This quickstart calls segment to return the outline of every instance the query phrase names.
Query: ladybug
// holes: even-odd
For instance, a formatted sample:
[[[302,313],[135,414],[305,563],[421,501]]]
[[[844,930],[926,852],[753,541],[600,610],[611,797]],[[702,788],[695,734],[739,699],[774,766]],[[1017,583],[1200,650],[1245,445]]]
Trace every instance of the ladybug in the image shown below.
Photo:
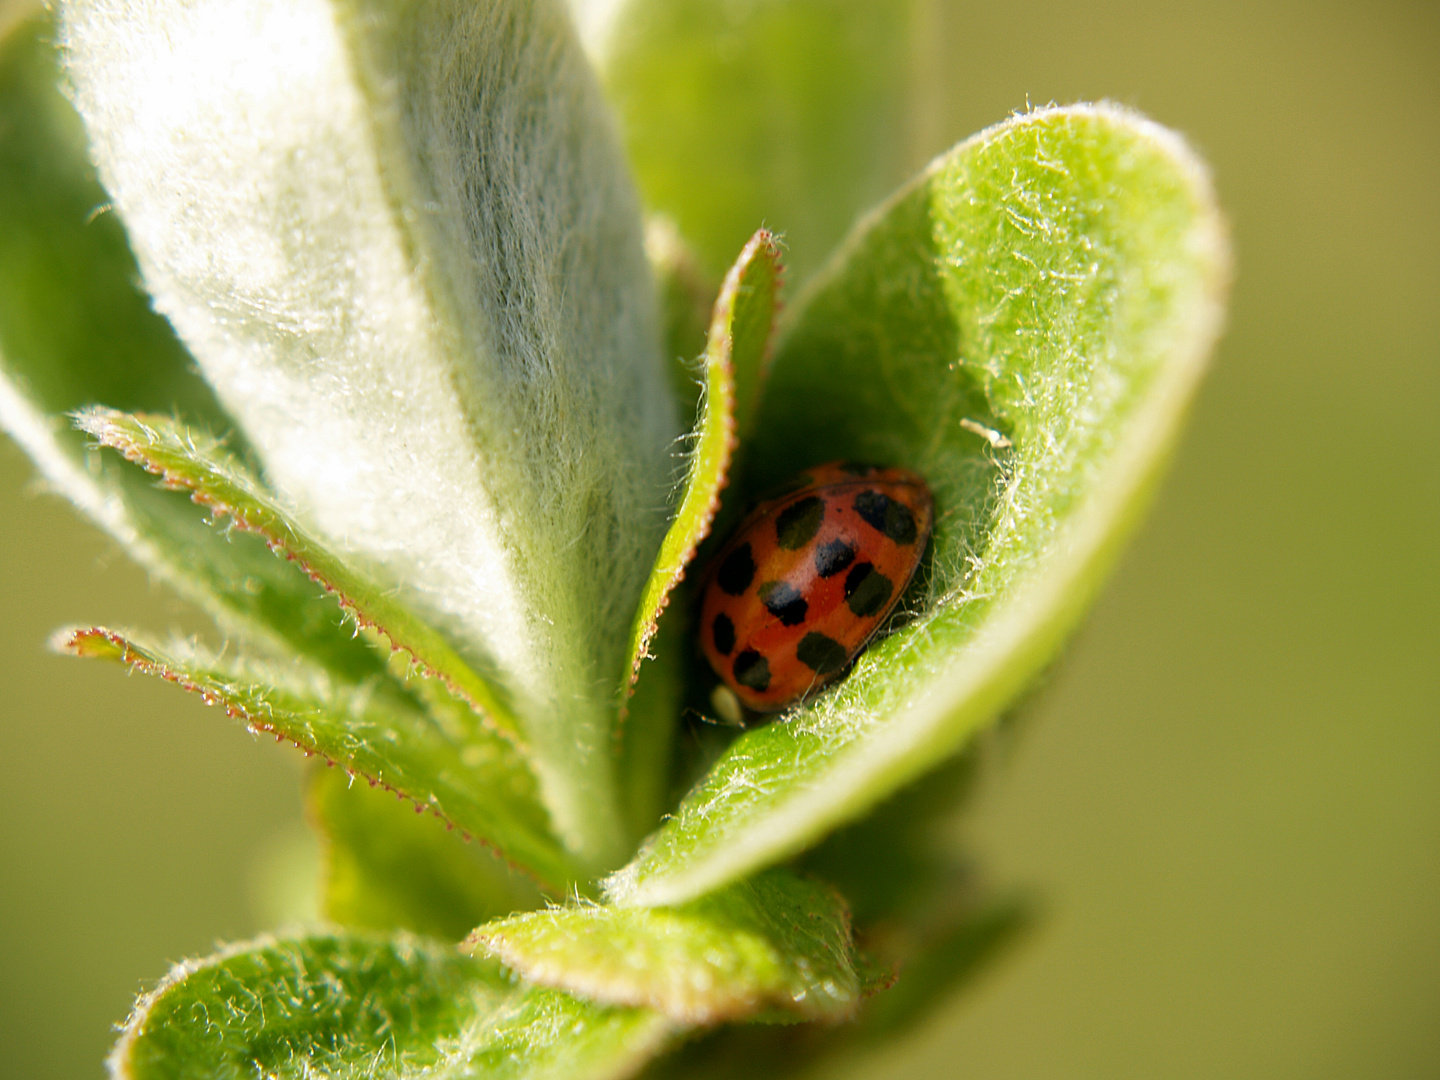
[[[700,648],[717,674],[746,708],[762,713],[780,710],[840,675],[858,654],[896,604],[919,565],[930,535],[933,515],[932,497],[923,479],[911,471],[835,461],[812,469],[798,478],[784,495],[763,503],[748,515],[712,562],[702,589]]]

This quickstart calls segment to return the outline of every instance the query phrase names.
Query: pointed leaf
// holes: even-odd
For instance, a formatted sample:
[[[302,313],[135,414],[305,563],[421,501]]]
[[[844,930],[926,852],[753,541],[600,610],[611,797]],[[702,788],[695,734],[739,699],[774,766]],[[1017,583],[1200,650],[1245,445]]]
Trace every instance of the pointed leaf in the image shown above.
[[[380,930],[407,930],[440,939],[459,940],[482,921],[539,906],[542,896],[533,882],[509,866],[484,845],[467,841],[459,831],[395,798],[389,792],[358,782],[341,770],[323,767],[312,770],[307,787],[307,816],[323,836],[320,911],[327,920],[342,926]]]
[[[320,934],[292,939],[265,938],[229,948],[207,959],[182,963],[137,1004],[109,1061],[113,1075],[124,1080],[231,1080],[263,1076],[275,1080],[460,1080],[482,1076],[496,1080],[609,1080],[630,1075],[669,1042],[673,1029],[663,1017],[640,1010],[598,1008],[553,991],[517,986],[494,967],[416,938]]]
[[[794,1019],[842,1019],[856,1007],[860,991],[847,908],[834,890],[785,870],[774,870],[679,907],[643,909],[588,905],[531,912],[484,925],[473,933],[469,945],[501,960],[531,982],[561,988],[596,1001],[649,1007],[687,1025],[708,1025],[773,1009]]]
[[[662,615],[697,548],[708,533],[720,504],[720,493],[727,478],[739,424],[753,416],[775,320],[780,273],[779,252],[772,236],[762,229],[750,239],[727,276],[715,302],[704,359],[702,395],[679,509],[671,522],[642,595],[630,636],[631,684],[638,680]],[[636,732],[624,732],[627,742],[644,741],[643,749],[627,749],[626,756],[637,759],[625,773],[632,778],[636,772],[663,779],[674,725],[674,711]]]
[[[441,635],[395,600],[392,592],[356,569],[309,534],[284,511],[259,481],[209,433],[185,427],[161,416],[131,416],[99,406],[77,414],[76,425],[106,447],[119,451],[126,459],[161,477],[168,488],[189,491],[197,503],[230,520],[240,529],[258,534],[273,550],[298,564],[314,581],[336,596],[343,609],[362,627],[376,629],[410,657],[424,675],[439,679],[496,729],[519,743],[517,725],[501,692],[466,663]]]
[[[676,720],[681,711],[689,656],[687,598],[682,588],[668,592],[662,602],[669,613],[645,645],[645,678],[633,682],[622,710],[618,766],[624,809],[635,837],[652,831],[661,813],[679,797],[673,792]],[[647,222],[646,248],[661,301],[672,388],[685,415],[699,415],[706,388],[706,346],[711,304],[717,290],[709,284],[673,226],[661,218]],[[631,635],[641,628],[646,602],[643,598]],[[656,582],[653,569],[646,595]],[[666,543],[676,527],[673,521]]]
[[[714,273],[725,267],[740,244],[758,225],[784,232],[790,269],[801,282],[817,269],[861,211],[885,195],[942,144],[933,142],[926,21],[934,5],[925,0],[771,0],[761,3],[693,3],[682,0],[623,0],[602,5],[611,18],[586,17],[609,94],[620,115],[627,146],[648,207],[672,217]]]
[[[843,457],[909,467],[929,479],[937,509],[931,554],[909,599],[909,621],[862,655],[846,681],[776,722],[742,735],[631,865],[606,883],[614,900],[644,904],[677,904],[799,851],[955,751],[1034,676],[1084,610],[1166,455],[1218,329],[1227,268],[1225,236],[1203,168],[1176,136],[1119,108],[1081,106],[1028,113],[974,137],[941,159],[865,224],[795,309],[783,332],[743,483],[754,491],[817,461]]]
[[[252,444],[282,501],[311,535],[398,585],[400,601],[436,623],[469,664],[501,673],[536,759],[545,797],[567,842],[595,865],[614,864],[632,844],[618,810],[612,745],[629,625],[667,522],[671,445],[678,429],[662,366],[653,290],[637,208],[599,92],[558,0],[402,4],[380,0],[273,0],[239,7],[227,2],[75,0],[62,6],[69,71],[103,179],[128,226],[147,284]]]
[[[215,617],[227,632],[251,642],[294,653],[356,678],[383,671],[383,659],[340,627],[336,614],[302,572],[273,558],[254,538],[232,538],[208,526],[183,496],[158,491],[149,479],[122,464],[98,459],[62,418],[69,411],[99,400],[191,416],[224,431],[230,423],[170,328],[135,285],[138,269],[88,159],[80,120],[60,93],[49,19],[37,19],[16,29],[0,46],[0,425],[34,459],[50,488],[68,497],[148,569]]]
[[[346,685],[320,671],[258,671],[205,656],[180,645],[165,649],[102,628],[63,631],[55,638],[56,649],[80,656],[118,661],[141,673],[156,675],[225,708],[252,731],[272,733],[410,799],[418,811],[428,810],[479,840],[489,843],[556,892],[582,875],[551,832],[530,773],[509,743],[474,723],[467,709],[455,708],[445,729],[388,679]]]
[[[639,674],[650,641],[673,588],[681,580],[698,544],[708,535],[727,476],[743,408],[746,421],[754,412],[774,324],[780,273],[779,252],[771,234],[761,229],[749,240],[726,277],[715,303],[704,356],[703,391],[680,505],[661,545],[659,555],[646,583],[631,634],[632,682]]]

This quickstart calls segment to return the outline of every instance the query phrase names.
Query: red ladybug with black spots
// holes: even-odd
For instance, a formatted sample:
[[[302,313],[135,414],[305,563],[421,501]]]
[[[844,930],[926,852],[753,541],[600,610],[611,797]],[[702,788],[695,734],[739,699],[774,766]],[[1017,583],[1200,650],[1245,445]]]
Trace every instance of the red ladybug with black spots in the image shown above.
[[[757,506],[713,560],[702,590],[700,637],[702,651],[717,674],[747,708],[760,712],[776,712],[837,677],[863,648],[898,601],[920,563],[931,532],[934,504],[923,478],[907,470],[834,461],[807,471],[786,494]]]

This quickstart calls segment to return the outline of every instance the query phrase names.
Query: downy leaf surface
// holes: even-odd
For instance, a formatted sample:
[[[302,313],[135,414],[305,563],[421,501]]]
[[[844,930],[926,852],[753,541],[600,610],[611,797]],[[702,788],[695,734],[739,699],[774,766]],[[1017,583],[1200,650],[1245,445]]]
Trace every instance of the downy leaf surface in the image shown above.
[[[533,751],[544,797],[566,842],[592,868],[616,863],[632,845],[619,805],[612,751],[619,690],[627,676],[626,633],[667,523],[677,423],[661,360],[657,314],[638,210],[599,92],[562,6],[550,0],[411,5],[383,0],[271,0],[258,4],[76,0],[61,7],[69,74],[103,181],[124,218],[149,290],[250,442],[279,498],[308,529],[385,582],[477,669],[498,671]]]
[[[615,1080],[630,1075],[673,1038],[673,1025],[647,1010],[597,1007],[555,991],[517,985],[495,966],[463,956],[453,948],[403,935],[387,938],[357,934],[316,934],[297,938],[266,938],[230,947],[206,959],[182,963],[137,1004],[110,1059],[112,1074],[124,1080],[306,1080],[321,1076],[338,1080]]]
[[[980,134],[945,155],[859,227],[833,261],[788,312],[739,488],[758,492],[817,462],[841,458],[907,467],[927,478],[937,503],[931,552],[887,634],[859,658],[844,683],[737,739],[631,864],[607,880],[608,896],[626,904],[673,906],[795,854],[959,749],[1048,662],[1087,604],[1166,456],[1218,329],[1228,266],[1225,234],[1204,169],[1178,137],[1132,113],[1105,105],[1032,111]]]
[[[224,631],[256,648],[296,654],[350,677],[366,677],[384,671],[384,659],[341,627],[335,610],[298,568],[276,559],[256,539],[211,528],[183,495],[160,491],[142,472],[90,452],[87,438],[72,428],[65,414],[97,402],[176,415],[220,433],[231,432],[231,423],[170,328],[137,285],[138,271],[122,229],[91,166],[79,117],[60,93],[51,19],[36,17],[13,28],[0,46],[0,426],[33,458],[48,488],[67,497],[143,566],[215,618]],[[231,433],[231,447],[244,456],[243,441]]]
[[[491,680],[477,673],[429,624],[413,615],[389,590],[315,538],[284,509],[249,470],[212,436],[159,416],[135,416],[104,408],[92,408],[77,414],[76,425],[106,447],[161,478],[167,487],[190,492],[193,500],[241,530],[258,534],[275,553],[297,564],[311,578],[336,597],[347,614],[361,627],[377,631],[412,660],[422,674],[436,679],[473,708],[478,718],[524,747],[508,702]]]

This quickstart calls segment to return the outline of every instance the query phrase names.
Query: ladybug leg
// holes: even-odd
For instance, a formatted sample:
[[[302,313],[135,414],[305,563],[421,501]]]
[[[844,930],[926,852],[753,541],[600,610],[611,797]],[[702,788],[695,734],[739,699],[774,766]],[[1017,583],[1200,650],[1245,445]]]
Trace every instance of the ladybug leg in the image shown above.
[[[720,726],[744,729],[746,725],[743,706],[734,692],[723,683],[717,683],[710,696],[710,703],[717,714],[716,718],[700,716],[706,722]]]

